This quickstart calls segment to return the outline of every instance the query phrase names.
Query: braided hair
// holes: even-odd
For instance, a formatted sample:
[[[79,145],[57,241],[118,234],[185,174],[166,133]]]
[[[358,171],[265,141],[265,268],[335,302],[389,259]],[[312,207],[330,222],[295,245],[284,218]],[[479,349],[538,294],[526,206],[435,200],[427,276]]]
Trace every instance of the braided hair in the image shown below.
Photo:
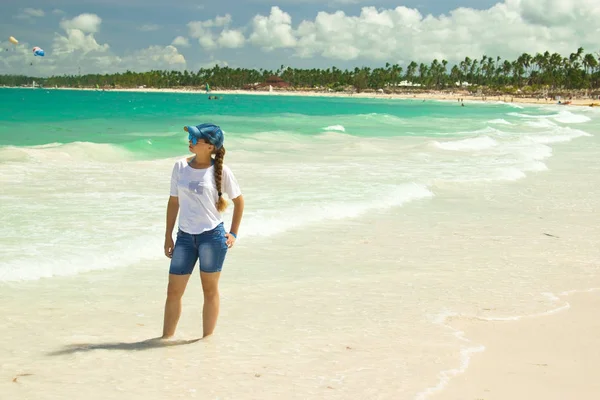
[[[223,212],[227,207],[227,202],[222,195],[222,180],[223,162],[226,151],[224,147],[219,148],[215,153],[214,172],[214,178],[218,195],[216,207],[219,212]]]

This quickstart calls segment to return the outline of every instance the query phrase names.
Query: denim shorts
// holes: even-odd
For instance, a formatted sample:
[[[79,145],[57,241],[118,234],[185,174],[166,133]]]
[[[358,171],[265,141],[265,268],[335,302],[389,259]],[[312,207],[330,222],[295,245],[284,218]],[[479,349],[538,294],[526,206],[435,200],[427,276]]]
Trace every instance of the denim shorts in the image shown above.
[[[179,275],[191,274],[197,261],[199,261],[199,267],[202,272],[212,273],[221,271],[228,248],[226,243],[225,230],[222,222],[212,230],[203,232],[199,234],[191,234],[178,230],[175,244],[171,260],[169,273]]]

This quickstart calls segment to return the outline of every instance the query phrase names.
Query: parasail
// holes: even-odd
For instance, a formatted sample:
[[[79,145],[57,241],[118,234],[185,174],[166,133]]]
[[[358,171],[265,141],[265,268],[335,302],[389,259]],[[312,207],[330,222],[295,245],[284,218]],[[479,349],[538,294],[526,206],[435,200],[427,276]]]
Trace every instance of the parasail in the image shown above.
[[[12,44],[17,45],[19,43],[17,39],[12,36],[11,37],[10,35],[9,40]]]
[[[35,47],[34,46],[33,51],[34,56],[39,56],[43,57],[45,54],[44,50],[39,47]]]

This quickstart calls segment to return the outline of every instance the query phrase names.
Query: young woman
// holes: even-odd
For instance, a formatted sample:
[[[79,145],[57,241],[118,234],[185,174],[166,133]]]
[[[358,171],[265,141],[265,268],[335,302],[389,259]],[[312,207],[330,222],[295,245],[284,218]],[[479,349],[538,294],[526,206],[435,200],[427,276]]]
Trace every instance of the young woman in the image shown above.
[[[223,133],[219,126],[211,124],[202,124],[197,126],[185,126],[184,131],[188,132],[189,150],[194,156],[176,162],[172,171],[170,195],[167,208],[164,250],[166,256],[171,259],[167,295],[164,314],[163,339],[168,339],[174,335],[181,312],[181,300],[188,281],[197,261],[199,262],[200,275],[204,295],[203,318],[203,337],[211,335],[215,328],[219,311],[219,301],[218,282],[227,251],[235,243],[243,213],[244,203],[240,188],[231,170],[223,164],[225,152]],[[224,193],[233,201],[234,208],[230,232],[226,233],[221,215],[227,206]],[[179,212],[179,221],[176,242],[173,242],[173,230]]]

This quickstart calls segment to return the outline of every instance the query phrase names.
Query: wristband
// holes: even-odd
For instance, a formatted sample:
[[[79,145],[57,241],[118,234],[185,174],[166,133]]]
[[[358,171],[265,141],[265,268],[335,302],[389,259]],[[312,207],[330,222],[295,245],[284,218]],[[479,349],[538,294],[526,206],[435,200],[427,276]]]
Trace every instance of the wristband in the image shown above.
[[[229,234],[233,236],[233,237],[237,239],[237,235],[232,232],[229,232]]]

